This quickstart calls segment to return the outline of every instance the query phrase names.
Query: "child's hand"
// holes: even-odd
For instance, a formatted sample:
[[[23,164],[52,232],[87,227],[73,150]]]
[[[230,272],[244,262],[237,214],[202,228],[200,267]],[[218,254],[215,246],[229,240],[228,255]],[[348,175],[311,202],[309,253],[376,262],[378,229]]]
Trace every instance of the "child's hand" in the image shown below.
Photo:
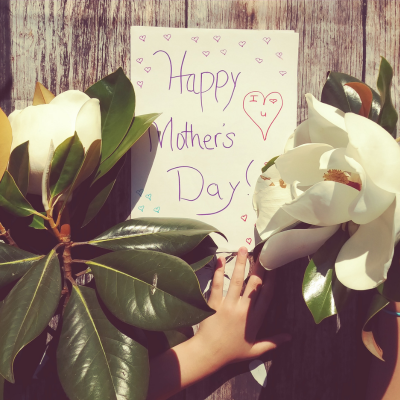
[[[290,334],[280,334],[256,343],[256,336],[264,318],[273,294],[274,272],[268,272],[257,262],[255,270],[249,280],[242,296],[240,296],[244,280],[245,267],[247,258],[247,249],[243,247],[239,249],[237,259],[227,295],[223,298],[223,287],[225,260],[219,259],[214,276],[209,303],[210,307],[215,309],[216,313],[202,322],[199,330],[195,336],[199,345],[203,347],[204,351],[210,354],[210,362],[215,363],[217,368],[226,364],[237,361],[254,358],[270,350],[275,349],[278,345],[291,339]],[[265,274],[264,285],[263,279]]]

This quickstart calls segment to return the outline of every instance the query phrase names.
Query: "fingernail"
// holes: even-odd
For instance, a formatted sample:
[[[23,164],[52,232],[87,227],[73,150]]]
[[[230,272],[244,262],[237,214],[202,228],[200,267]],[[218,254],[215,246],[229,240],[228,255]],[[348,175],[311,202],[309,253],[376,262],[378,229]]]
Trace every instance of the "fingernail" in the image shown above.
[[[247,256],[248,251],[247,248],[243,247],[242,246],[239,250],[239,255],[243,256]]]

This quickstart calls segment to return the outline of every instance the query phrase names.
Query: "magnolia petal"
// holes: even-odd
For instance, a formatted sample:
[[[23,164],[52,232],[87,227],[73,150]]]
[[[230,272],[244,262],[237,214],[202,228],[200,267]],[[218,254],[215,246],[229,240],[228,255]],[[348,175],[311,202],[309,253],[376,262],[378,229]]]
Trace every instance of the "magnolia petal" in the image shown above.
[[[358,229],[355,233],[344,245],[340,251],[336,260],[335,268],[337,277],[342,284],[351,289],[358,290],[365,290],[375,288],[386,279],[393,255],[395,231],[394,230],[394,217],[396,202],[394,200],[387,210],[379,217],[367,224],[360,225]]]
[[[394,220],[395,228],[395,244],[396,246],[400,239],[400,195],[398,192],[396,195],[396,204]]]
[[[16,147],[24,142],[29,141],[30,175],[28,192],[31,193],[41,195],[41,189],[42,175],[46,162],[51,139],[53,139],[55,149],[64,140],[73,135],[75,129],[71,129],[71,122],[68,116],[61,107],[50,104],[45,105],[29,106],[14,116],[10,119],[13,135],[13,141],[11,151]],[[57,128],[55,135],[55,126]]]
[[[354,168],[348,161],[346,155],[346,148],[337,148],[326,152],[321,156],[320,160],[320,164],[319,166],[320,170],[338,169],[339,170],[349,172],[357,172]]]
[[[291,194],[289,185],[281,184],[279,174],[274,164],[267,171],[260,176],[257,181],[253,198],[253,206],[257,213],[258,219],[257,217],[256,227],[260,237],[264,240],[273,234],[292,225],[298,221],[281,209],[282,205],[291,200]]]
[[[101,120],[100,103],[98,99],[93,98],[88,101],[83,105],[78,114],[76,119],[75,130],[85,149],[87,152],[92,142],[98,139],[101,139]]]
[[[306,186],[322,181],[323,175],[319,169],[320,159],[323,154],[333,148],[331,146],[323,143],[310,143],[308,144],[304,144],[297,147],[280,156],[275,162],[275,164],[282,178],[285,182],[290,184],[298,180],[301,185]]]
[[[281,207],[294,218],[312,225],[326,226],[339,224],[350,220],[350,216],[348,210],[349,206],[356,196],[358,195],[359,191],[349,186],[339,183],[331,181],[323,181],[314,185],[299,196],[290,203]]]
[[[49,104],[58,106],[62,108],[64,112],[68,117],[70,124],[69,129],[73,132],[71,136],[73,135],[75,128],[75,122],[77,118],[78,114],[80,110],[86,102],[90,100],[90,97],[83,92],[76,90],[69,90],[60,94],[53,99]],[[83,139],[80,137],[81,141]]]
[[[264,245],[260,253],[259,260],[261,265],[268,270],[273,270],[294,260],[314,253],[337,231],[340,225],[333,225],[335,226],[323,227],[313,227],[306,229],[294,229],[278,233],[269,238]]]
[[[353,158],[362,165],[368,175],[378,187],[389,192],[395,193],[400,192],[400,181],[394,171],[400,171],[400,147],[387,131],[377,124],[370,120],[361,116],[351,113],[347,113],[345,117],[345,121],[349,136],[349,143],[347,151],[348,156]]]
[[[372,221],[378,217],[388,208],[395,198],[395,194],[386,191],[378,187],[368,175],[362,166],[358,162],[351,158],[346,156],[347,161],[358,174],[362,182],[361,189],[358,194],[349,207],[349,213],[353,221],[358,224],[366,224]]]
[[[311,94],[306,94],[305,96],[308,104],[309,122],[309,134],[312,143],[325,143],[337,148],[342,147],[346,147],[348,143],[348,136],[344,120],[344,113],[340,110],[327,104],[320,102]]]
[[[303,144],[311,143],[311,141],[309,133],[309,124],[308,120],[305,120],[297,127],[293,134],[289,137],[285,146],[284,153],[285,153],[290,150]]]

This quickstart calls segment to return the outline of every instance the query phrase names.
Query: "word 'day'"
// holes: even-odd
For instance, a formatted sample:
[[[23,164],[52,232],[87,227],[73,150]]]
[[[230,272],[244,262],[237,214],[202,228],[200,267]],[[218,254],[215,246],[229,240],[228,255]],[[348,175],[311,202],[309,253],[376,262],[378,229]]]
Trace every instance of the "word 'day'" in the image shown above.
[[[271,126],[278,116],[283,106],[283,100],[281,94],[278,92],[272,92],[265,96],[259,91],[254,91],[249,93],[244,97],[243,106],[244,111],[258,128],[261,131],[264,142]]]

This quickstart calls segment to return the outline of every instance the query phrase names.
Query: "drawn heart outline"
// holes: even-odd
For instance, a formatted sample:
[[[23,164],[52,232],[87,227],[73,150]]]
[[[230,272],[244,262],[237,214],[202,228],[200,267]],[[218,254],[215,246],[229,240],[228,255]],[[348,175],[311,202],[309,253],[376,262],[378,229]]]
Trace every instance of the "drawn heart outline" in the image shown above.
[[[191,40],[195,41],[197,44],[197,42],[199,38],[200,37],[191,37]]]
[[[246,240],[246,244],[247,243],[250,245],[252,241],[252,239],[251,238],[247,238]]]
[[[259,58],[254,59],[259,63],[262,63],[263,61],[263,59]]]
[[[143,81],[137,81],[137,84],[141,89],[143,85]]]
[[[144,68],[145,72],[149,73],[151,71],[151,67],[146,67]]]
[[[210,51],[203,51],[202,54],[206,56],[207,58],[210,53]]]
[[[166,34],[162,36],[168,41],[170,40],[171,36],[171,34]]]
[[[138,209],[142,212],[143,212],[144,208],[143,204],[142,206],[139,206]]]
[[[245,223],[247,220],[247,214],[243,215],[242,214],[241,218]]]
[[[241,41],[238,43],[242,48],[246,43],[246,41]]]
[[[282,57],[283,53],[281,52],[277,52],[276,55],[277,57],[282,59]]]
[[[279,73],[283,76],[288,72],[285,71],[279,71]]]
[[[269,37],[264,37],[263,39],[264,43],[265,41],[268,45],[271,40],[271,38]]]
[[[137,62],[140,64],[143,62],[143,58],[137,58],[136,61]]]
[[[146,36],[147,35],[142,35],[138,37],[140,38],[139,39],[144,42],[145,42]]]
[[[151,199],[152,195],[150,194],[148,194],[144,196],[146,197],[146,198],[151,201]]]
[[[140,190],[136,190],[136,193],[140,196],[142,196],[144,189],[138,189]]]
[[[276,119],[280,112],[283,106],[283,98],[279,92],[272,92],[265,96],[259,91],[248,92],[244,98],[243,103],[243,108],[245,112],[251,120],[255,123],[262,133],[263,139],[265,142],[270,128],[272,124]],[[262,103],[254,99],[261,95]],[[266,103],[267,99],[269,100],[270,98],[278,101],[274,102],[270,102]],[[281,103],[279,109],[276,108],[279,104],[275,105],[280,99],[280,103]],[[245,102],[247,98],[249,101]]]
[[[154,212],[159,213],[160,211],[160,207],[157,207],[153,209]]]
[[[227,51],[226,49],[223,49],[219,51],[224,55],[226,55]]]
[[[221,36],[217,36],[217,35],[213,37],[214,40],[218,42],[219,42],[219,41],[221,38]]]

